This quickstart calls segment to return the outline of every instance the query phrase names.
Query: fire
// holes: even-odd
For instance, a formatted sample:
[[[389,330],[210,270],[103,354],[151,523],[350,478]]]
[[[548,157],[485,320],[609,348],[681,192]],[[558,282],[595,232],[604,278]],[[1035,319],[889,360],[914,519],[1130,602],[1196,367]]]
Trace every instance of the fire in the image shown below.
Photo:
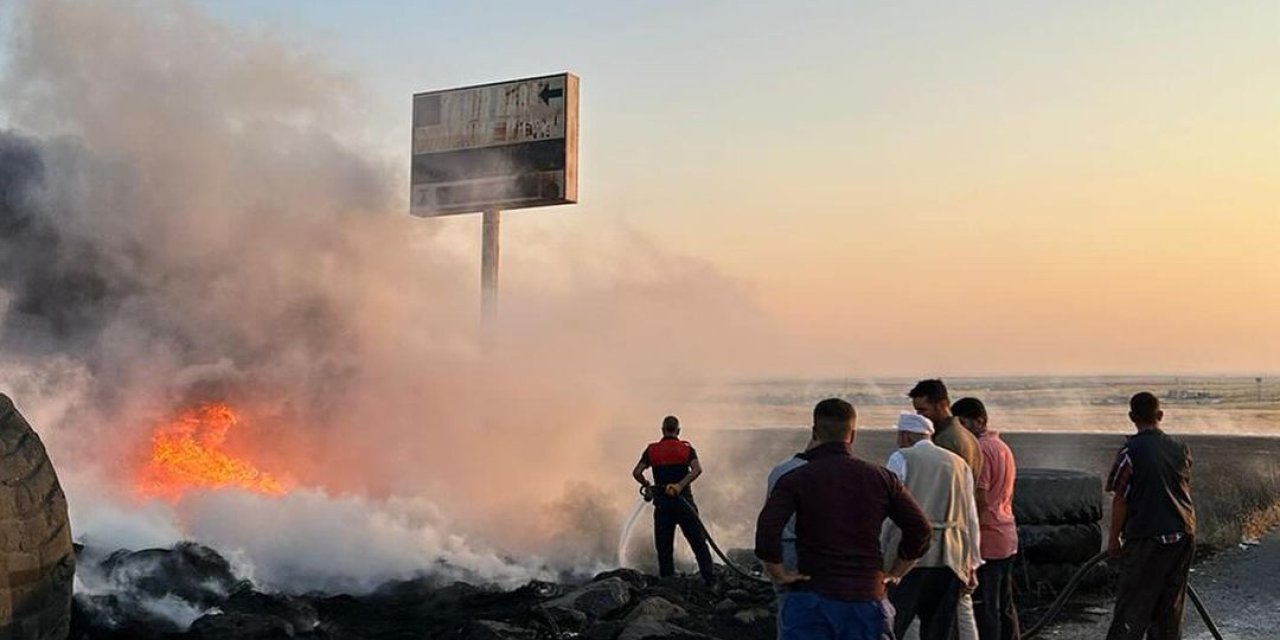
[[[230,406],[222,403],[211,403],[184,411],[174,420],[157,426],[152,436],[150,455],[137,477],[136,491],[139,495],[177,501],[186,490],[235,488],[272,496],[284,495],[288,490],[288,482],[260,470],[251,462],[223,451],[229,431],[241,422]]]

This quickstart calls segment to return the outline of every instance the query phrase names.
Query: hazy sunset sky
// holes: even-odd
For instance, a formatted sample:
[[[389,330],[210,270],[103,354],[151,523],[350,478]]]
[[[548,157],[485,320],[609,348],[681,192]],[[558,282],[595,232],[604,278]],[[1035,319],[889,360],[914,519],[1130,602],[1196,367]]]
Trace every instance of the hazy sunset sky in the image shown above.
[[[274,33],[313,51],[367,84],[368,134],[392,157],[409,154],[409,99],[413,92],[563,71],[582,77],[581,205],[510,213],[504,218],[503,275],[518,283],[541,258],[545,238],[625,232],[677,255],[697,258],[741,286],[798,346],[793,371],[895,373],[1280,373],[1280,4],[1273,0],[1106,2],[510,2],[203,0],[212,14],[233,24]],[[478,216],[434,221],[468,250],[480,236]]]

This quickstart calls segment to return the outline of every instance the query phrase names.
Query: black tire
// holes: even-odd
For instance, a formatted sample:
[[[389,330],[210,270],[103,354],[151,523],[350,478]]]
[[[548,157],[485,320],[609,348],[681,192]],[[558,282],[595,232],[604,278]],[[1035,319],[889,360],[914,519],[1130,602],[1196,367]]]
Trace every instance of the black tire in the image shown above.
[[[1018,469],[1013,500],[1013,511],[1018,525],[1040,525],[1094,523],[1101,520],[1103,495],[1101,478],[1081,471],[1052,469],[1032,469]]]
[[[1067,564],[1082,563],[1093,557],[1102,549],[1102,528],[1097,522],[1085,524],[1046,525],[1023,525],[1018,527],[1019,545],[1019,554],[1030,564]]]
[[[726,550],[726,555],[730,561],[741,568],[749,571],[760,566],[760,562],[755,556],[753,549],[737,548]]]
[[[1083,563],[1077,564],[1055,563],[1051,564],[1029,564],[1016,566],[1014,573],[1015,585],[1024,592],[1031,593],[1055,592],[1063,588],[1081,567]],[[1114,578],[1116,572],[1105,563],[1097,564],[1083,576],[1077,589],[1086,590],[1097,589],[1106,585]]]
[[[0,638],[18,637],[39,640],[63,639],[69,637],[75,562],[67,502],[52,463],[41,440],[7,396],[0,394],[0,520],[4,529],[0,541]]]

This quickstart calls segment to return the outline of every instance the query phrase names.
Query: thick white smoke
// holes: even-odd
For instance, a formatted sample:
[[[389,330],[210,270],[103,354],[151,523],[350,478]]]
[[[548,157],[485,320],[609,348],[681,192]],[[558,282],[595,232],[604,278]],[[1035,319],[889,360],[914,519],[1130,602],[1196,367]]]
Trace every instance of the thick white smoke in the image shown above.
[[[701,264],[617,229],[601,236],[543,240],[549,279],[514,278],[493,351],[486,357],[477,337],[474,266],[433,225],[406,216],[403,158],[386,158],[365,144],[373,127],[362,119],[364,94],[352,74],[338,73],[305,47],[219,25],[189,1],[30,0],[13,6],[0,108],[15,129],[0,134],[0,381],[41,433],[67,486],[77,538],[100,545],[138,546],[187,536],[242,551],[258,577],[281,587],[365,587],[379,580],[437,569],[506,582],[544,574],[547,566],[587,566],[611,555],[622,512],[630,503],[629,466],[682,384],[732,372],[775,341],[767,322],[738,286]],[[206,399],[230,402],[245,418],[227,446],[303,488],[281,500],[239,495],[198,495],[171,505],[143,502],[132,491],[133,475],[156,424]]]

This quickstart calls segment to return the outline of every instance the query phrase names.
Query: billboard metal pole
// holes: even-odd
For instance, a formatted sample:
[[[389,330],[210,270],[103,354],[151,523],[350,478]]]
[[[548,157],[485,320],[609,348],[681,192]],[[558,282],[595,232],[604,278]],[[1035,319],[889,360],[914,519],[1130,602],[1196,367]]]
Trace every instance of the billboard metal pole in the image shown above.
[[[498,304],[499,263],[500,253],[500,228],[501,212],[497,208],[483,211],[482,253],[481,268],[482,302],[482,315],[486,323],[492,323],[496,317]]]
[[[483,325],[492,326],[498,315],[500,210],[506,210],[576,203],[578,199],[578,128],[579,78],[571,72],[414,94],[410,175],[410,214],[426,217],[483,212],[481,279],[481,316]]]

